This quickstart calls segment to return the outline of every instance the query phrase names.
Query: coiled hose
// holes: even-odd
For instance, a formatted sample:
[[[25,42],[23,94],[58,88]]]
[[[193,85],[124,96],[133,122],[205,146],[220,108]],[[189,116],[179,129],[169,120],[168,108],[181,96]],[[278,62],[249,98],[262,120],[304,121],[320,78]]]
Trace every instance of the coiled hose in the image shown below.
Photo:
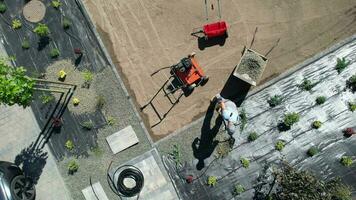
[[[112,176],[113,177],[119,172],[119,174],[116,183],[115,181],[108,173],[112,163],[110,163],[107,173],[107,177],[109,185],[111,189],[115,194],[119,196],[130,197],[137,195],[137,199],[139,198],[139,194],[141,191],[143,187],[144,183],[144,177],[141,171],[136,167],[132,165],[126,165],[122,166],[115,170]],[[135,186],[133,187],[127,187],[124,183],[124,179],[127,179],[125,178],[130,178],[134,180],[135,182]]]

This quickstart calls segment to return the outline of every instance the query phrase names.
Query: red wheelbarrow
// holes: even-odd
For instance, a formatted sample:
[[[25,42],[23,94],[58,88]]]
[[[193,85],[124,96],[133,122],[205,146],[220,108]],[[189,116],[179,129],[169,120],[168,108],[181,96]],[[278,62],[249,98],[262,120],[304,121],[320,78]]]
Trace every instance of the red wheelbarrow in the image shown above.
[[[205,36],[205,40],[206,38],[207,40],[215,37],[222,37],[222,36],[226,37],[228,36],[227,29],[228,27],[226,22],[224,21],[221,21],[217,22],[204,25],[203,28],[203,32]]]

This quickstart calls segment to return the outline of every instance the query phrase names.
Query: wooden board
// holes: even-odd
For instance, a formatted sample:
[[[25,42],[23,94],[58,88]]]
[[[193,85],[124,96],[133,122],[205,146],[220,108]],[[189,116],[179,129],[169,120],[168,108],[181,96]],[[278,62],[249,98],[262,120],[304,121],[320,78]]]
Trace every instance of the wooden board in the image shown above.
[[[107,137],[106,139],[113,153],[115,154],[124,150],[138,143],[139,141],[131,125],[127,127]]]

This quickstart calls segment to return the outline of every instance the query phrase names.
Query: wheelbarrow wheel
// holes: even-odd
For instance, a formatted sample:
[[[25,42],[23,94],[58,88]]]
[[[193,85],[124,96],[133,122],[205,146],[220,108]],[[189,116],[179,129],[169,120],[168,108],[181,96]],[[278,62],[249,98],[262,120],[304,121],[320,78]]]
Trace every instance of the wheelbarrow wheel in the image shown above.
[[[195,83],[190,85],[187,87],[187,89],[190,93],[191,92],[194,90],[197,85]]]
[[[201,79],[200,85],[203,86],[208,82],[209,78],[208,76],[203,76]]]

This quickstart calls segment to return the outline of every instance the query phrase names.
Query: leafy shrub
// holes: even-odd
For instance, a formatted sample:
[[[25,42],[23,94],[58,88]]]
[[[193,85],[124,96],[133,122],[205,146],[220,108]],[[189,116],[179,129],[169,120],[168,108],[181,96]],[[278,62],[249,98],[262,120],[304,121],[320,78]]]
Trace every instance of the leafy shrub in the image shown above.
[[[254,141],[259,137],[257,133],[255,132],[251,132],[248,137],[248,141],[250,141],[250,142]]]
[[[71,140],[67,140],[65,144],[65,147],[70,151],[72,151],[74,148],[74,144]]]
[[[209,176],[207,181],[207,185],[209,186],[213,186],[212,187],[216,185],[217,181],[217,177],[213,176]]]
[[[275,145],[275,149],[279,151],[283,151],[281,150],[285,147],[285,143],[282,141],[277,141],[277,143]]]
[[[54,97],[50,95],[43,94],[41,95],[40,96],[40,97],[42,104],[47,104],[55,99],[54,98]]]
[[[350,111],[354,112],[356,109],[356,103],[352,102],[348,102],[349,107]]]
[[[247,119],[248,121],[247,116],[245,109],[242,109],[240,115],[241,124],[240,125],[240,129],[242,132],[245,127],[247,123]]]
[[[316,147],[312,147],[308,149],[310,150],[307,151],[307,155],[311,157],[315,155],[319,152],[319,149]]]
[[[24,39],[21,44],[22,48],[25,49],[29,49],[30,47],[30,43],[28,39]]]
[[[62,25],[64,29],[69,29],[71,25],[71,22],[68,20],[70,19],[64,18],[62,22]]]
[[[303,81],[299,86],[299,88],[305,91],[309,91],[315,86],[316,86],[317,83],[313,83],[309,80],[308,79],[304,79]]]
[[[100,109],[101,110],[104,106],[106,102],[105,98],[101,95],[98,95],[96,99],[96,105],[97,109]]]
[[[353,163],[353,161],[351,157],[347,156],[342,156],[340,160],[341,164],[348,167],[352,165]]]
[[[7,60],[3,59],[0,59],[0,103],[11,106],[12,105],[17,104],[21,106],[26,107],[31,103],[33,96],[34,87],[35,81],[26,75],[26,70],[22,67],[13,67],[9,65]]]
[[[50,31],[47,25],[46,24],[38,23],[34,30],[33,30],[38,36],[43,37],[47,37],[49,35]]]
[[[356,74],[352,76],[346,81],[346,87],[348,88],[353,92],[355,92],[356,90]]]
[[[91,120],[87,120],[89,121],[86,121],[81,124],[82,128],[86,129],[87,130],[92,130],[94,127],[94,125],[92,121]]]
[[[234,195],[236,196],[241,194],[241,193],[245,192],[245,188],[240,184],[236,184],[234,187],[233,194]]]
[[[250,161],[249,160],[245,158],[241,158],[240,161],[242,165],[244,168],[248,168],[250,163]]]
[[[293,113],[289,113],[285,114],[283,122],[287,127],[291,127],[294,124],[298,122],[300,118],[298,113],[294,112]]]
[[[79,167],[79,165],[76,160],[71,160],[68,164],[68,170],[69,174],[72,174],[78,171]]]
[[[267,101],[270,106],[271,107],[275,107],[281,104],[283,100],[283,97],[280,95],[275,95],[271,97],[269,97],[271,98],[267,100]]]
[[[114,117],[110,116],[107,118],[107,123],[109,126],[113,126],[116,122],[116,119]]]
[[[315,101],[316,101],[316,104],[319,105],[324,104],[326,100],[326,97],[324,96],[318,96]]]
[[[80,101],[78,98],[73,98],[73,102],[72,100],[74,106],[75,106],[79,105]]]
[[[316,129],[318,129],[322,126],[322,122],[317,120],[318,121],[315,121],[312,123],[312,127]]]
[[[60,79],[64,79],[65,78],[67,74],[64,70],[60,70],[58,74],[58,78]]]
[[[58,0],[52,0],[51,5],[53,8],[57,9],[63,4]]]
[[[350,61],[346,61],[345,57],[341,58],[343,59],[337,58],[337,63],[335,67],[335,68],[339,74],[350,64]]]
[[[5,13],[5,11],[7,10],[7,6],[3,3],[5,2],[0,2],[0,13]]]
[[[86,71],[85,69],[82,73],[84,81],[83,87],[88,88],[90,87],[90,84],[93,79],[93,73],[86,69]]]
[[[13,20],[12,21],[12,28],[15,29],[20,29],[22,26],[22,24],[20,20],[19,19],[15,19]]]
[[[59,49],[55,48],[53,48],[52,50],[51,48],[50,54],[49,54],[51,58],[57,58],[60,54],[60,53]]]

